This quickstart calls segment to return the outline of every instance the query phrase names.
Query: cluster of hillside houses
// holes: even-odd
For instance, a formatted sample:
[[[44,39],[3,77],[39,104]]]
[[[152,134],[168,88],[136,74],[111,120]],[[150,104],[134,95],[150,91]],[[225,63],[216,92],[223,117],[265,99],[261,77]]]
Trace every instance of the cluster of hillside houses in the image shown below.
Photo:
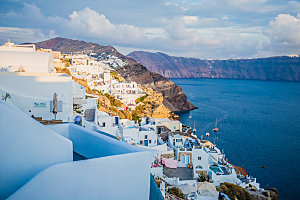
[[[97,57],[86,55],[63,55],[59,52],[48,50],[42,50],[36,51],[35,45],[16,45],[9,41],[0,48],[0,94],[2,98],[0,102],[0,123],[1,127],[0,138],[0,175],[0,199],[149,199],[153,198],[155,191],[150,172],[160,184],[159,195],[160,200],[167,196],[166,189],[176,186],[182,190],[186,199],[218,199],[220,195],[215,187],[224,182],[232,183],[245,187],[250,185],[260,189],[256,179],[244,173],[239,172],[229,163],[224,154],[212,143],[206,140],[199,139],[191,134],[191,128],[185,126],[179,121],[174,121],[164,118],[143,118],[140,123],[110,115],[97,109],[97,97],[86,94],[85,87],[73,81],[71,76],[61,73],[56,73],[55,66],[62,66],[62,60],[67,59],[70,63],[69,70],[74,77],[86,80],[90,88],[113,95],[129,106],[135,106],[135,100],[146,93],[134,82],[120,82],[112,77],[111,72],[115,66],[123,66],[127,64],[115,56]],[[82,112],[76,112],[74,108],[80,108]]]

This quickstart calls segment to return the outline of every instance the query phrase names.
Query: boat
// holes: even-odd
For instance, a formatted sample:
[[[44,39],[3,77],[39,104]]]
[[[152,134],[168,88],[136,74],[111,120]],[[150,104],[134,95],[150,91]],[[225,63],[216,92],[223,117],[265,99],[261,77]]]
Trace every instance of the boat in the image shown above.
[[[217,127],[217,117],[216,119],[215,128],[213,130],[214,132],[218,132],[219,129]]]
[[[195,120],[194,123],[194,127],[193,131],[195,134],[196,130],[195,125]]]
[[[206,137],[209,137],[210,134],[208,133],[206,133]]]

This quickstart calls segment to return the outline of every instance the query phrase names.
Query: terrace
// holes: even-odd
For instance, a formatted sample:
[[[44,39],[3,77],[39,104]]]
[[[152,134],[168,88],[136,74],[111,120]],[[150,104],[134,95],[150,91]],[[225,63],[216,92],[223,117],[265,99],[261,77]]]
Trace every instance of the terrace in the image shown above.
[[[177,177],[180,179],[178,180],[192,180],[193,178],[193,169],[192,169],[185,167],[180,167],[176,168],[164,168],[163,174],[164,174],[168,177],[170,178]]]
[[[7,102],[0,101],[0,114],[1,120],[0,124],[2,128],[0,135],[0,157],[2,164],[0,171],[3,175],[0,180],[0,199],[111,199],[149,199],[150,185],[150,178],[151,154],[148,152],[104,135],[99,132],[94,132],[74,124],[65,124],[49,125],[45,126],[35,120]],[[118,192],[112,192],[118,187]]]

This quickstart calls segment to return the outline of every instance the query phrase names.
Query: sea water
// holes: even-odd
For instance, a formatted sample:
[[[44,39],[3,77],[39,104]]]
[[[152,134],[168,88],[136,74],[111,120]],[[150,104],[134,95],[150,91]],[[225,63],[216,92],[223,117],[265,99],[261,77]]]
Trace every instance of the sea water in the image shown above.
[[[218,148],[224,151],[230,163],[244,168],[251,175],[257,178],[257,182],[261,183],[261,187],[274,187],[278,189],[281,199],[286,200],[300,199],[300,163],[300,82],[282,82],[239,80],[209,79],[170,79],[175,83],[179,85],[187,96],[189,101],[196,105],[199,109],[179,114],[183,124],[194,127],[194,121],[197,131],[197,136],[215,142]],[[217,125],[219,132],[213,134],[212,130],[215,126],[216,117],[218,122]],[[207,132],[211,133],[209,137],[204,136]]]

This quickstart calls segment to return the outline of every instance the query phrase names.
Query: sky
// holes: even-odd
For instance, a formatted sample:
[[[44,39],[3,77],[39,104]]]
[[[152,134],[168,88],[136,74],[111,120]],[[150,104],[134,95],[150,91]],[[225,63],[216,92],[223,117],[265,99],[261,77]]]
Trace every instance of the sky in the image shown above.
[[[176,56],[217,59],[228,58],[243,58],[262,57],[282,55],[300,54],[300,1],[278,0],[130,0],[52,0],[48,1],[40,0],[0,0],[0,45],[9,39],[14,43],[35,42],[46,40],[55,37],[62,37],[87,41],[105,45],[112,45],[125,55],[135,50],[141,50],[155,52],[162,52]]]

